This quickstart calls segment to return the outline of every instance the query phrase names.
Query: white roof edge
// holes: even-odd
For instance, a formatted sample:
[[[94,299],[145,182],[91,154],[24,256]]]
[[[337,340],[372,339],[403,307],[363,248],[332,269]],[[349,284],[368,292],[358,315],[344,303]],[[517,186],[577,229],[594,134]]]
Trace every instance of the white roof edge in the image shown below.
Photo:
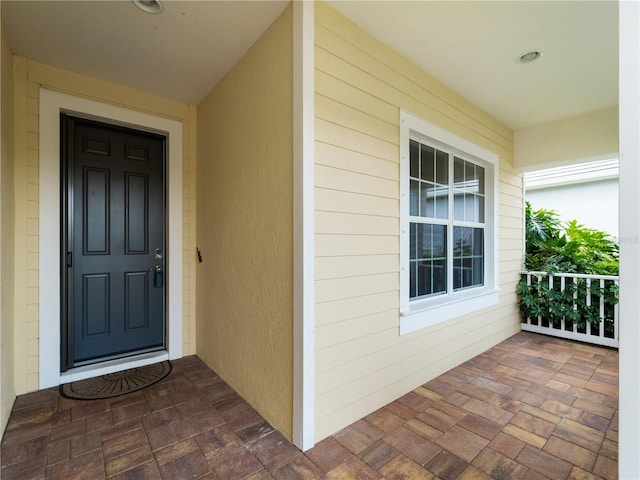
[[[618,158],[606,160],[552,168],[531,172],[524,173],[525,185],[525,189],[532,189],[571,184],[618,178],[619,175]]]

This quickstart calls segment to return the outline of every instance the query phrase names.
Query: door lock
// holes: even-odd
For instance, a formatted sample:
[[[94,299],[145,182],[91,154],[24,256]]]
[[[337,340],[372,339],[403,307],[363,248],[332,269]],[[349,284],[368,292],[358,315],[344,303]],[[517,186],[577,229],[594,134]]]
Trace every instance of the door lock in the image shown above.
[[[163,253],[162,249],[158,248],[156,248],[154,252],[154,258],[157,259],[162,259],[163,257]]]
[[[154,286],[155,288],[159,288],[163,287],[163,270],[161,266],[157,265],[153,267],[148,270],[154,272]]]

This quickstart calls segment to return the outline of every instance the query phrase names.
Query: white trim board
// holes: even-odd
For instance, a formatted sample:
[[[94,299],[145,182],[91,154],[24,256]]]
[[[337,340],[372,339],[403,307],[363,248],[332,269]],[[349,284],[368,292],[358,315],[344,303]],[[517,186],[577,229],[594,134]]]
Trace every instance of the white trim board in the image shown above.
[[[294,134],[293,143],[294,201],[293,205],[294,251],[294,349],[293,406],[293,443],[304,452],[315,445],[315,306],[314,197],[314,3],[306,1],[293,1],[293,71],[294,111],[293,124]]]
[[[39,196],[39,282],[39,388],[46,388],[72,381],[143,365],[168,358],[173,359],[182,357],[182,126],[180,122],[124,108],[41,88],[39,120],[40,135]],[[62,375],[60,371],[60,267],[60,124],[60,111],[70,112],[86,117],[140,129],[162,132],[167,135],[167,292],[167,351],[156,354],[125,358],[70,370]]]

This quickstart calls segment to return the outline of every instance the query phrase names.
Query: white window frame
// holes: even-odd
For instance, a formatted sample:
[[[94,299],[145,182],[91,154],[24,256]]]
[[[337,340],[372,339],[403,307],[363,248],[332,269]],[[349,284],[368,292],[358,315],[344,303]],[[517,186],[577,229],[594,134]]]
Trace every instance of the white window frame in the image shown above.
[[[442,128],[432,124],[401,109],[400,114],[400,335],[407,334],[498,304],[499,299],[498,276],[498,212],[497,208],[499,159],[498,155]],[[411,300],[409,290],[409,242],[410,220],[409,212],[410,190],[410,140],[414,140],[456,155],[485,167],[485,207],[484,282],[482,286],[463,289],[458,291],[449,291],[445,294]],[[453,261],[449,254],[447,262]]]

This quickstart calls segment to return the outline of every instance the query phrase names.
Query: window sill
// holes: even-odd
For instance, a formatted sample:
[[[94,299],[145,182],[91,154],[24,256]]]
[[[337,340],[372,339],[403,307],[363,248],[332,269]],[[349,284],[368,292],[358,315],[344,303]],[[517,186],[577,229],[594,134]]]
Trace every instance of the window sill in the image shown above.
[[[481,292],[458,299],[450,299],[446,303],[442,303],[426,305],[426,304],[410,306],[408,311],[400,311],[400,335],[408,334],[461,316],[467,314],[499,304],[499,289],[494,289],[488,290],[484,288]]]

